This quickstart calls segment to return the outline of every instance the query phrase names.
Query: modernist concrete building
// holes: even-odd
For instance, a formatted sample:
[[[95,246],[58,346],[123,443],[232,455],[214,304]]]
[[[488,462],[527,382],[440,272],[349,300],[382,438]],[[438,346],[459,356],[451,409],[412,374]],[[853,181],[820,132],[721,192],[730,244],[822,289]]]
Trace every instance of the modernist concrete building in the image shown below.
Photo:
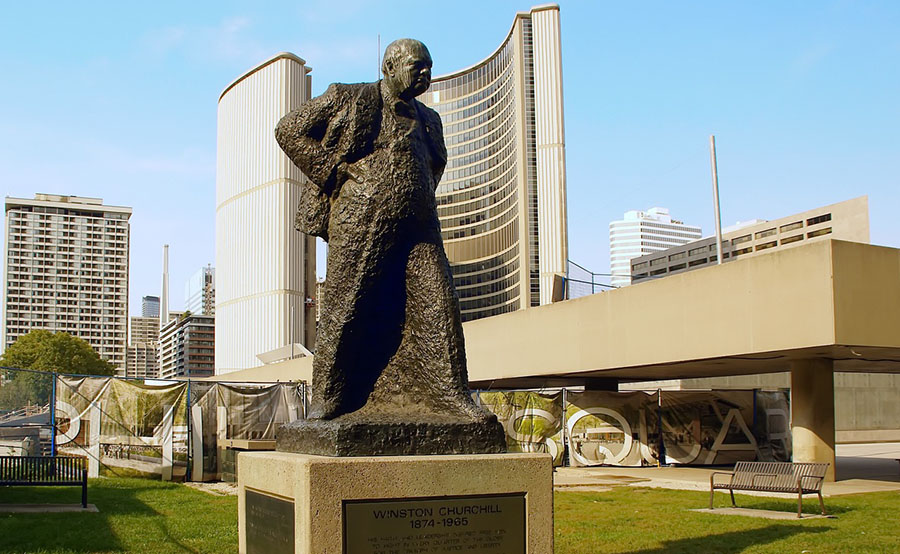
[[[732,230],[723,232],[723,262],[791,246],[796,246],[810,241],[830,238],[869,243],[868,198],[864,196],[857,198],[803,212],[771,221],[756,221],[749,225],[738,225]],[[631,259],[630,270],[632,282],[691,270],[717,263],[716,237],[708,237],[703,239]]]
[[[315,306],[306,300],[313,297],[315,289],[315,240],[294,230],[294,218],[305,178],[283,153],[275,141],[274,128],[281,117],[310,98],[311,70],[301,58],[283,52],[254,68],[225,88],[218,102],[216,200],[216,267],[218,275],[216,286],[216,351],[217,373],[224,373],[258,365],[257,355],[292,343],[301,343],[312,349],[315,337]]]
[[[215,269],[210,266],[202,268],[193,274],[185,284],[185,310],[195,314],[208,315],[215,315]]]
[[[559,14],[559,7],[550,4],[517,14],[507,37],[491,55],[469,68],[434,78],[430,89],[420,99],[441,114],[449,160],[437,192],[438,211],[441,222],[445,249],[450,260],[464,321],[508,312],[551,302],[554,275],[565,275],[567,255],[566,183]]]
[[[5,198],[5,288],[3,298],[3,338],[0,347],[4,349],[31,330],[38,329],[68,333],[86,340],[103,358],[116,366],[120,374],[124,374],[126,363],[129,269],[129,244],[131,208],[104,205],[102,199],[36,193],[35,199]]]
[[[858,440],[897,440],[900,405],[897,401],[900,367],[900,249],[827,239],[688,272],[533,310],[466,324],[466,339],[471,382],[501,387],[581,383],[593,387],[615,387],[617,382],[701,378],[788,372],[786,382],[791,388],[794,461],[834,461],[837,426],[870,432]],[[842,380],[840,372],[874,375],[883,388],[844,412],[846,420],[836,418],[834,382]],[[661,305],[670,323],[665,332],[634,332],[646,328],[648,312],[658,319]],[[534,344],[552,344],[554,348],[534,348]]]
[[[739,225],[723,233],[723,261],[728,262],[827,239],[836,239],[865,243],[869,243],[868,197],[863,196],[842,202],[817,208],[771,221],[760,220],[748,225]],[[885,393],[900,395],[900,375],[855,373],[836,373],[834,379],[836,436],[837,442],[852,442],[900,440],[900,410],[894,420],[896,425],[881,426],[877,423],[885,414],[877,409]],[[709,237],[692,243],[632,260],[632,276],[635,282],[647,279],[655,279],[716,264],[715,237]],[[666,380],[623,385],[622,389],[663,389],[672,390],[773,388],[789,388],[791,383],[789,372],[752,375]]]
[[[622,220],[611,222],[609,226],[611,284],[616,287],[626,286],[632,283],[630,261],[645,254],[662,251],[700,239],[703,234],[699,226],[688,225],[680,221],[672,219],[667,208],[655,207],[645,211],[632,210],[625,213]]]
[[[215,318],[212,316],[183,314],[172,319],[160,329],[159,348],[160,379],[171,379],[177,377],[208,377],[215,374]]]

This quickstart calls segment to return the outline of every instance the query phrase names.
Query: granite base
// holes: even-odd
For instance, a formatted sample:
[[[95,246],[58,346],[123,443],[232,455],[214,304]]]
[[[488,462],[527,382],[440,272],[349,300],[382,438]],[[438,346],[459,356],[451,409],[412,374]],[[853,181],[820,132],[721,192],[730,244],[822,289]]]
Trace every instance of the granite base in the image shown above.
[[[284,452],[241,452],[238,468],[240,552],[248,554],[286,552],[301,554],[393,552],[399,554],[418,552],[439,552],[553,554],[553,516],[552,461],[548,454],[524,454],[346,457],[326,457]]]

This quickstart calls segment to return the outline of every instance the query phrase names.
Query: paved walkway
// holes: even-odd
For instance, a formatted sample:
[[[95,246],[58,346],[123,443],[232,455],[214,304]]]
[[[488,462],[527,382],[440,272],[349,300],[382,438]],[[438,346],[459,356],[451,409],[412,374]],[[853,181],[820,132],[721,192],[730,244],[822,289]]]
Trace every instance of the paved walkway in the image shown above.
[[[556,490],[607,490],[614,486],[635,486],[708,491],[710,474],[715,471],[728,471],[728,468],[684,467],[673,466],[669,467],[574,467],[558,468],[554,473],[554,485]],[[900,464],[895,460],[900,459],[900,443],[878,443],[874,444],[837,445],[837,482],[824,484],[823,495],[827,496],[886,491],[900,491]],[[770,492],[757,494],[771,496]]]

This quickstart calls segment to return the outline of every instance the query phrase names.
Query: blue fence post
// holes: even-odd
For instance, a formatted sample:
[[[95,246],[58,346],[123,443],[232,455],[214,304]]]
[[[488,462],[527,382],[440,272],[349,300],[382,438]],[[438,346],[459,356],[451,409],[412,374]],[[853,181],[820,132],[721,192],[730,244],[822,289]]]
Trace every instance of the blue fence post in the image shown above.
[[[51,441],[51,456],[56,456],[56,436],[57,432],[56,423],[56,398],[57,372],[52,372],[52,381],[50,401],[50,419]]]

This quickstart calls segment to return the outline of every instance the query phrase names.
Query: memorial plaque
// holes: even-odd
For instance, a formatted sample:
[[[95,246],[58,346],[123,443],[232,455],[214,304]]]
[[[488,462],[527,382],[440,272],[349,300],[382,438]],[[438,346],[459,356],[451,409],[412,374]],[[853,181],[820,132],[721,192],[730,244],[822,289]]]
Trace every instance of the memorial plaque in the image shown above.
[[[344,554],[440,554],[461,552],[475,554],[524,554],[526,540],[525,493],[513,494],[374,500],[344,500],[343,505],[343,534]]]
[[[288,500],[247,489],[245,491],[246,534],[247,554],[293,554],[295,550],[295,536],[294,503]]]

